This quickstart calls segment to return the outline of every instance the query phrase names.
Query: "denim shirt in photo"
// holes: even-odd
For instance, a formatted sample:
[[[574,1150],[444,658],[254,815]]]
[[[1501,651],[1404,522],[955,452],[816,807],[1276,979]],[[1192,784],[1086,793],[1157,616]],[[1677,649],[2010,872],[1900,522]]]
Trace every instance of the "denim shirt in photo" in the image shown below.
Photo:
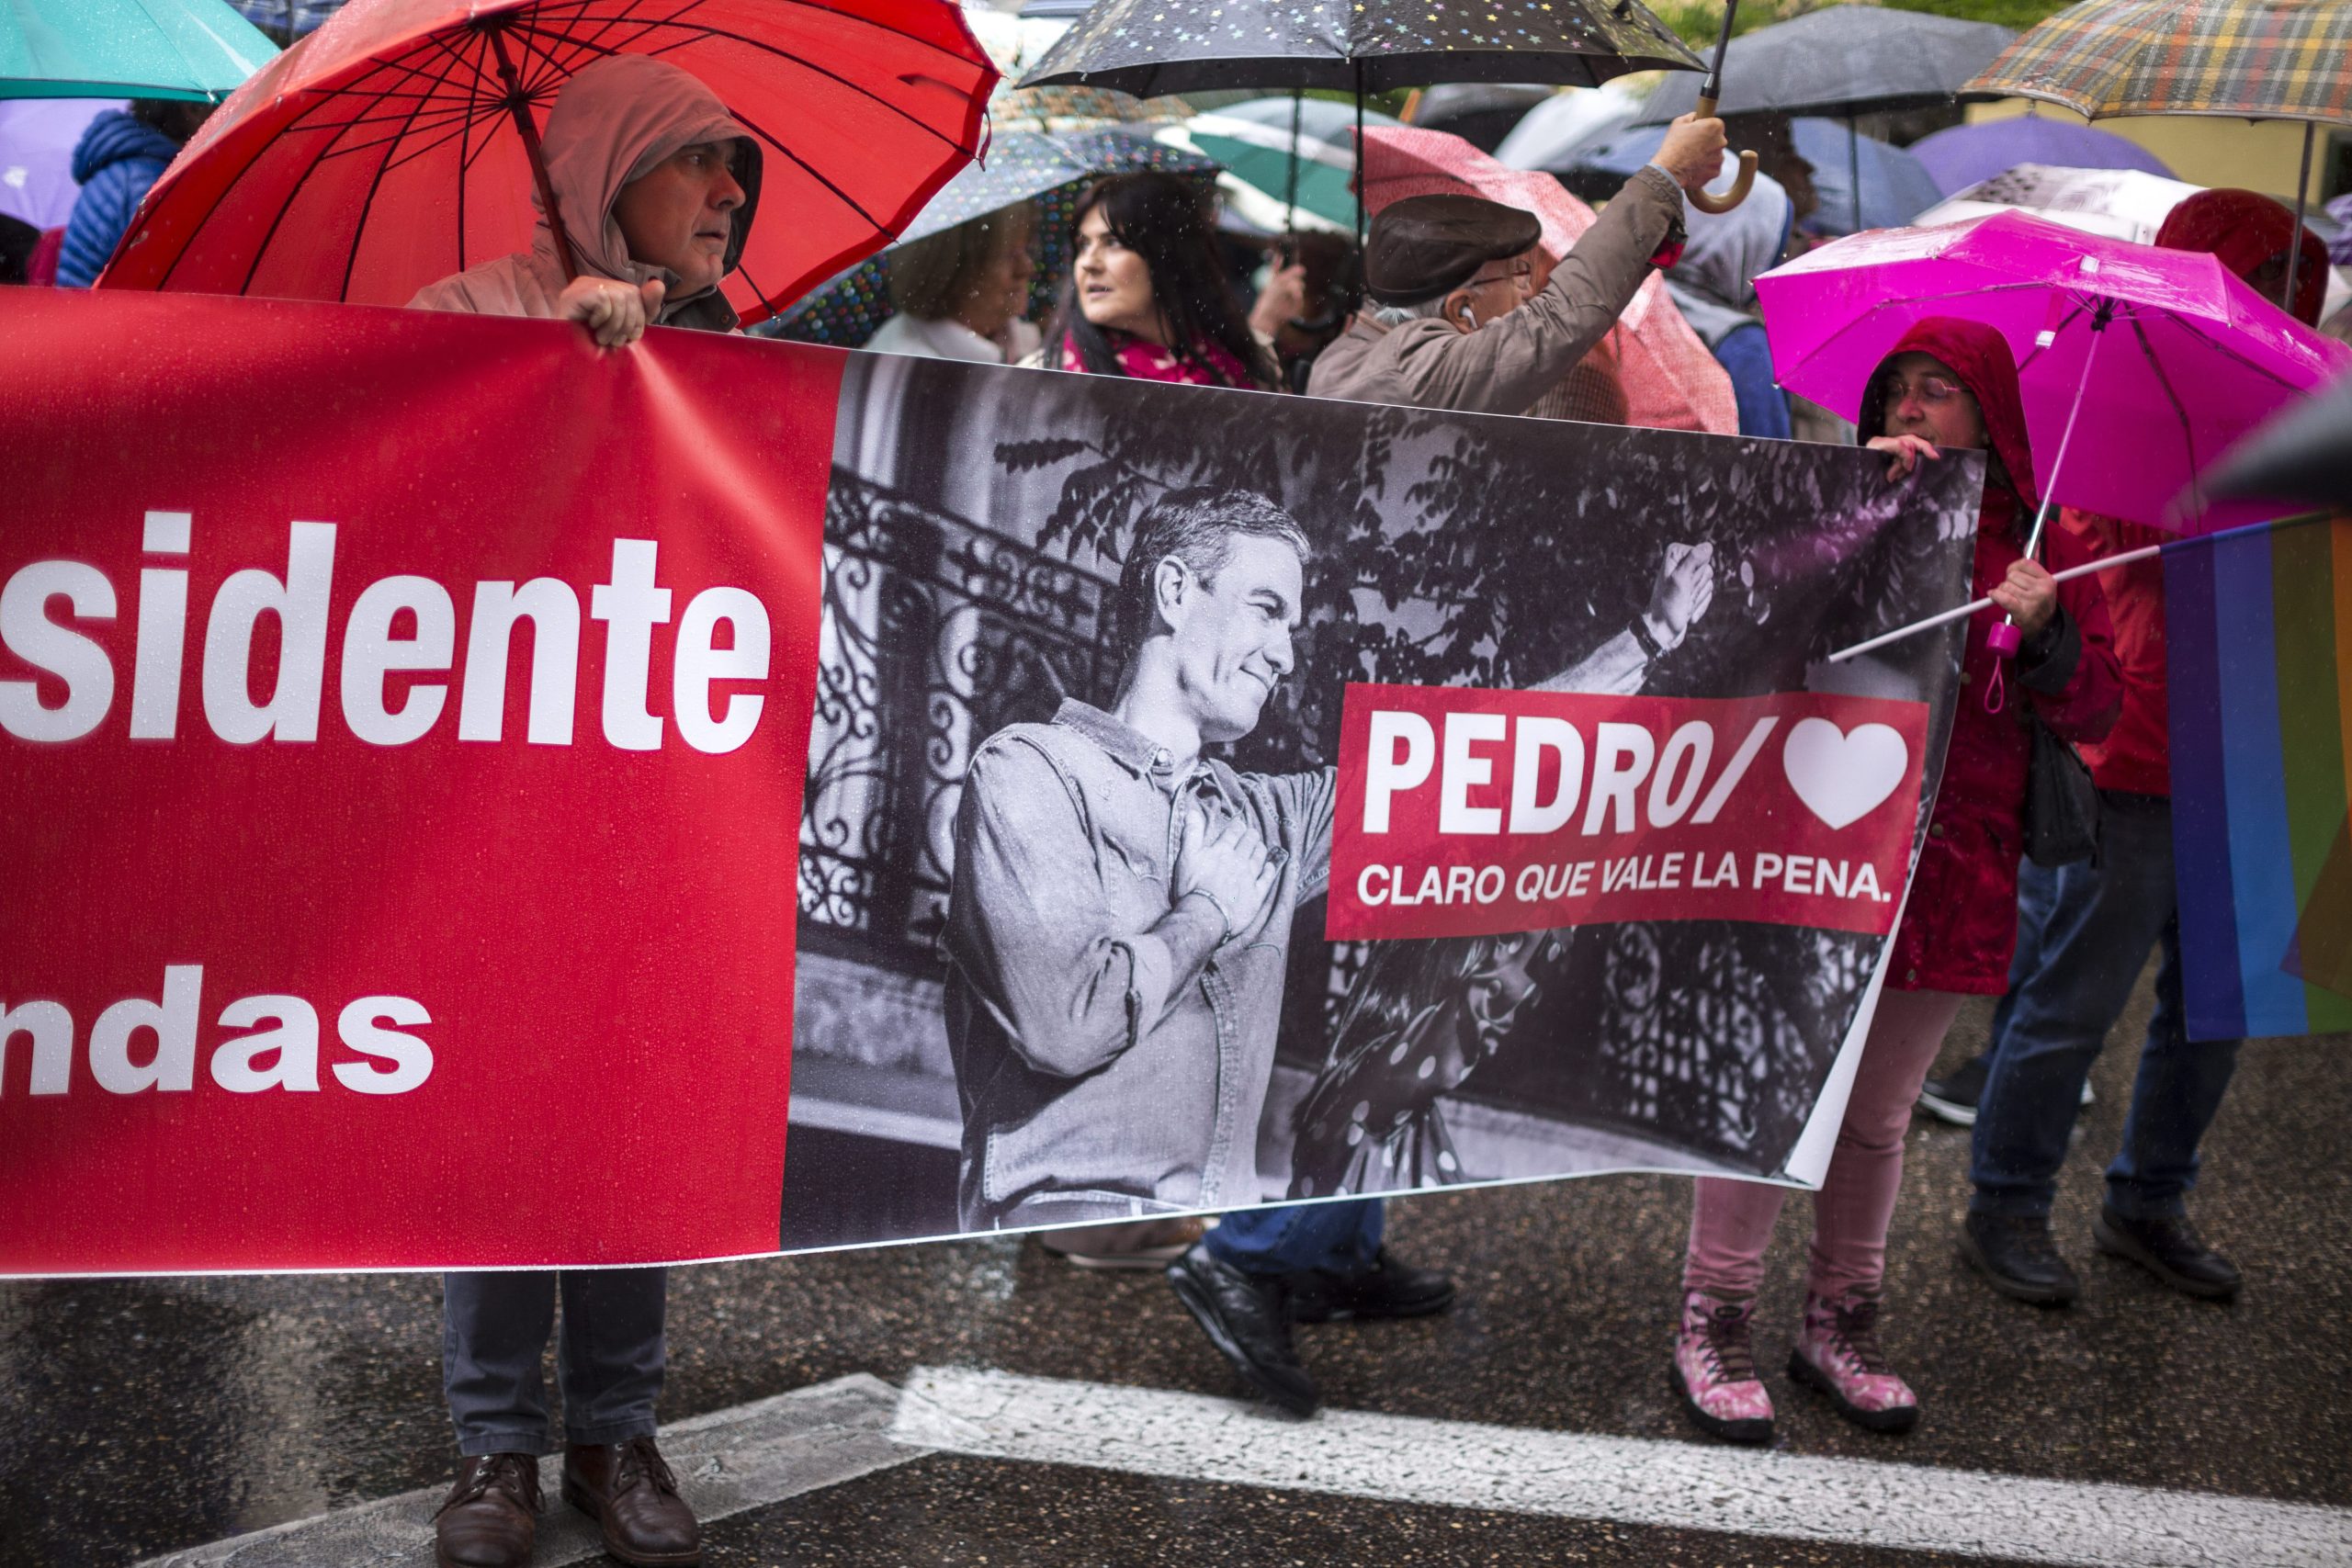
[[[1104,712],[1067,700],[1050,724],[1015,724],[989,738],[974,754],[956,822],[956,863],[944,943],[951,966],[944,1008],[964,1122],[959,1207],[967,1229],[1118,1218],[1258,1201],[1257,1131],[1272,1076],[1294,910],[1327,885],[1336,776],[1330,769],[1289,775],[1243,774],[1206,758],[1179,774],[1168,751]],[[1240,817],[1262,837],[1278,874],[1267,904],[1221,942],[1224,920],[1205,898],[1173,903],[1170,877],[1184,810]]]

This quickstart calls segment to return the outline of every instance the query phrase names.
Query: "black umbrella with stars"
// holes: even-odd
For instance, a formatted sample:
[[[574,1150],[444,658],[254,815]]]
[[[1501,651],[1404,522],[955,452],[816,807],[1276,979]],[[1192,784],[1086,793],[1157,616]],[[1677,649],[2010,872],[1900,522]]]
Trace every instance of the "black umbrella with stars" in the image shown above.
[[[1057,42],[1021,85],[1072,84],[1114,88],[1141,96],[1217,88],[1326,88],[1363,94],[1442,82],[1508,82],[1593,85],[1622,73],[1650,69],[1704,70],[1704,63],[1638,0],[1101,0]]]

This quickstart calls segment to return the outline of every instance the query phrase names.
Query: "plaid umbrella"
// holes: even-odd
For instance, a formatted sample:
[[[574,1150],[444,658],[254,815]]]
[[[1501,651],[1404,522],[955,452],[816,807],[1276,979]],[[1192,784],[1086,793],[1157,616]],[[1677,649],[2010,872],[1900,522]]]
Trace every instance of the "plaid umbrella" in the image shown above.
[[[2127,115],[2186,115],[2304,120],[2305,126],[2296,217],[2301,225],[2317,123],[2352,124],[2352,4],[2291,0],[2083,0],[2026,31],[1990,67],[1962,89],[1969,96],[2022,96],[2061,104],[2089,118]],[[2292,247],[2284,299],[2293,299],[2300,247]]]
[[[2199,115],[2254,118],[2293,118],[2352,126],[2352,6],[2297,0],[2083,0],[2030,29],[1962,90],[1968,96],[2031,97],[2063,105],[2090,118],[2126,115]]]

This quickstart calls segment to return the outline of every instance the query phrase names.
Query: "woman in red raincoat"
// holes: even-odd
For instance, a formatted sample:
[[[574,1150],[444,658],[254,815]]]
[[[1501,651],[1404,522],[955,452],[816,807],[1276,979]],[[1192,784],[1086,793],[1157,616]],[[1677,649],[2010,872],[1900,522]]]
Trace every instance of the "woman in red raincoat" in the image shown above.
[[[1889,1368],[1877,1342],[1885,1234],[1901,1179],[1903,1136],[1917,1090],[1965,997],[2004,991],[2016,929],[2017,886],[2030,747],[2028,710],[2068,741],[2097,741],[2114,725],[2122,692],[2105,604],[2092,577],[2055,586],[2049,570],[2022,554],[2036,504],[2033,471],[2011,352],[1998,332],[1973,322],[1935,317],[1914,327],[1875,373],[1860,420],[1895,481],[1951,448],[1987,448],[1987,471],[1975,548],[1973,593],[1996,602],[1968,623],[1960,697],[1936,803],[1827,1172],[1815,1201],[1808,1293],[1790,1376],[1826,1393],[1841,1414],[1873,1431],[1905,1431],[1917,1418],[1917,1396]],[[1710,1178],[1698,1181],[1671,1377],[1689,1414],[1705,1431],[1738,1441],[1769,1438],[1772,1405],[1753,1361],[1749,1317],[1783,1188]],[[2015,618],[2025,640],[2014,660],[1995,654],[1986,635],[2005,615]],[[2052,566],[2062,570],[2086,558],[2072,536],[2052,529],[2045,541]]]

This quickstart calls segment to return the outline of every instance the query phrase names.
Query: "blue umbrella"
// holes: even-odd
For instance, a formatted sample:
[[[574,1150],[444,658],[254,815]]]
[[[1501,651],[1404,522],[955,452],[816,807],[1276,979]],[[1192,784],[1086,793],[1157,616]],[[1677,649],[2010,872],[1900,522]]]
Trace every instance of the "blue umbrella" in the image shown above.
[[[222,0],[181,0],[152,5],[141,0],[10,0],[0,6],[0,97],[154,98],[218,103],[278,52],[271,42]]]
[[[1888,143],[1856,134],[1849,121],[1801,116],[1792,122],[1796,150],[1812,167],[1820,207],[1804,224],[1810,231],[1832,234],[1904,226],[1943,196],[1918,160]],[[1666,127],[1649,126],[1630,130],[1577,152],[1571,165],[1574,169],[1627,178],[1652,158],[1664,140]],[[1860,174],[1858,207],[1855,175]]]
[[[1915,141],[1907,150],[1925,167],[1942,196],[1946,197],[2020,165],[2030,164],[2069,168],[2134,170],[2170,178],[2173,172],[2151,152],[2125,138],[2085,125],[2029,113],[2018,117],[1953,127]]]

